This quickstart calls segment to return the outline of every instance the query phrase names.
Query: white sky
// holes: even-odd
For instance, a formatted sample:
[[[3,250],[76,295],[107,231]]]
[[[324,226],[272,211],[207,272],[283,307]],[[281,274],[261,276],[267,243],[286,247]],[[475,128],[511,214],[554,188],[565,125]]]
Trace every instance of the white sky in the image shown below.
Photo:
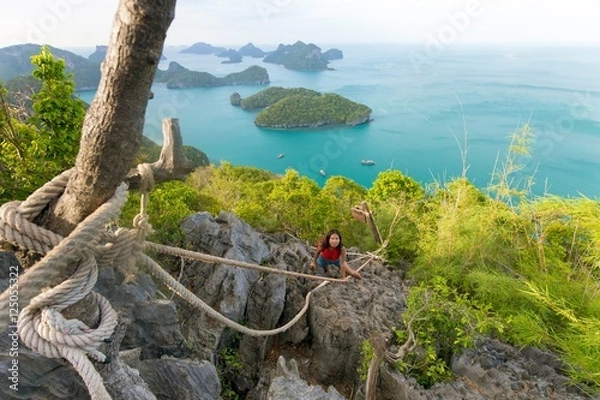
[[[178,0],[175,19],[168,32],[166,45],[188,45],[202,41],[217,46],[236,46],[252,42],[258,45],[283,43],[288,44],[300,40],[317,44],[370,43],[425,43],[434,40],[456,43],[589,44],[600,45],[600,1],[595,0],[214,0]],[[25,43],[49,44],[56,47],[88,47],[108,43],[113,18],[119,0],[20,0],[3,9],[0,19],[0,47]]]

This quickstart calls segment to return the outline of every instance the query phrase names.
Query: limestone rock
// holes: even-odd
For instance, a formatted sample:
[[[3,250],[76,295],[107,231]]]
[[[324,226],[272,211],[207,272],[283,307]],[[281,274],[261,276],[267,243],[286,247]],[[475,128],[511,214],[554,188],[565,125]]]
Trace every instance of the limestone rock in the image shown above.
[[[267,395],[267,400],[346,400],[334,387],[329,387],[325,390],[319,386],[312,386],[300,378],[297,365],[293,359],[288,364],[283,357],[279,357],[277,364],[277,370],[276,375],[272,380]]]

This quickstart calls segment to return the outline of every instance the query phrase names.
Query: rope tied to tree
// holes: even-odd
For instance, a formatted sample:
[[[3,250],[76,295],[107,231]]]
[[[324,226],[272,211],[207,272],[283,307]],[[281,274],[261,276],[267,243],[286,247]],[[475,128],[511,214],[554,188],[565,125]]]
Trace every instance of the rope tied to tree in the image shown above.
[[[25,345],[42,355],[52,358],[64,358],[71,363],[83,379],[93,400],[111,399],[100,376],[86,354],[96,361],[105,362],[107,357],[97,349],[104,341],[110,338],[117,324],[117,315],[106,298],[97,293],[92,293],[92,300],[100,311],[100,322],[96,328],[90,328],[78,319],[66,319],[60,312],[88,295],[96,283],[98,274],[98,264],[112,264],[129,260],[131,256],[121,243],[141,244],[139,240],[107,241],[112,236],[120,240],[124,234],[106,235],[106,225],[116,219],[126,199],[127,185],[122,183],[111,198],[83,221],[65,238],[39,226],[32,222],[51,201],[61,195],[71,174],[70,169],[44,185],[23,202],[11,202],[0,207],[0,240],[45,256],[19,277],[19,300],[23,306],[16,322],[18,335]],[[57,279],[57,271],[64,271],[74,268],[74,273],[61,283],[47,290],[43,289]],[[8,289],[0,297],[0,313],[8,316]]]

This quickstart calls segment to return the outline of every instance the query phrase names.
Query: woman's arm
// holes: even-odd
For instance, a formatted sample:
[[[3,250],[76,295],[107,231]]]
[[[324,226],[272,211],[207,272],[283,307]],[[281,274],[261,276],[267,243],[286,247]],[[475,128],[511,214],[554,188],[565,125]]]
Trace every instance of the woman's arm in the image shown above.
[[[318,257],[320,254],[322,250],[322,249],[319,248],[319,246],[317,246],[316,250],[310,265],[311,269],[313,269],[313,271],[316,267],[316,264]]]

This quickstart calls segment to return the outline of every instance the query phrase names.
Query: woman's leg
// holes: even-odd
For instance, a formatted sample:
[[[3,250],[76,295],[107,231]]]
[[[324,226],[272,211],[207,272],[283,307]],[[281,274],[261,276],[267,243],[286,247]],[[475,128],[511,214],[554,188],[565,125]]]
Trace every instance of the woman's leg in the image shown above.
[[[327,275],[327,271],[326,268],[327,264],[323,258],[319,255],[316,262],[316,274],[319,276],[325,276]]]

